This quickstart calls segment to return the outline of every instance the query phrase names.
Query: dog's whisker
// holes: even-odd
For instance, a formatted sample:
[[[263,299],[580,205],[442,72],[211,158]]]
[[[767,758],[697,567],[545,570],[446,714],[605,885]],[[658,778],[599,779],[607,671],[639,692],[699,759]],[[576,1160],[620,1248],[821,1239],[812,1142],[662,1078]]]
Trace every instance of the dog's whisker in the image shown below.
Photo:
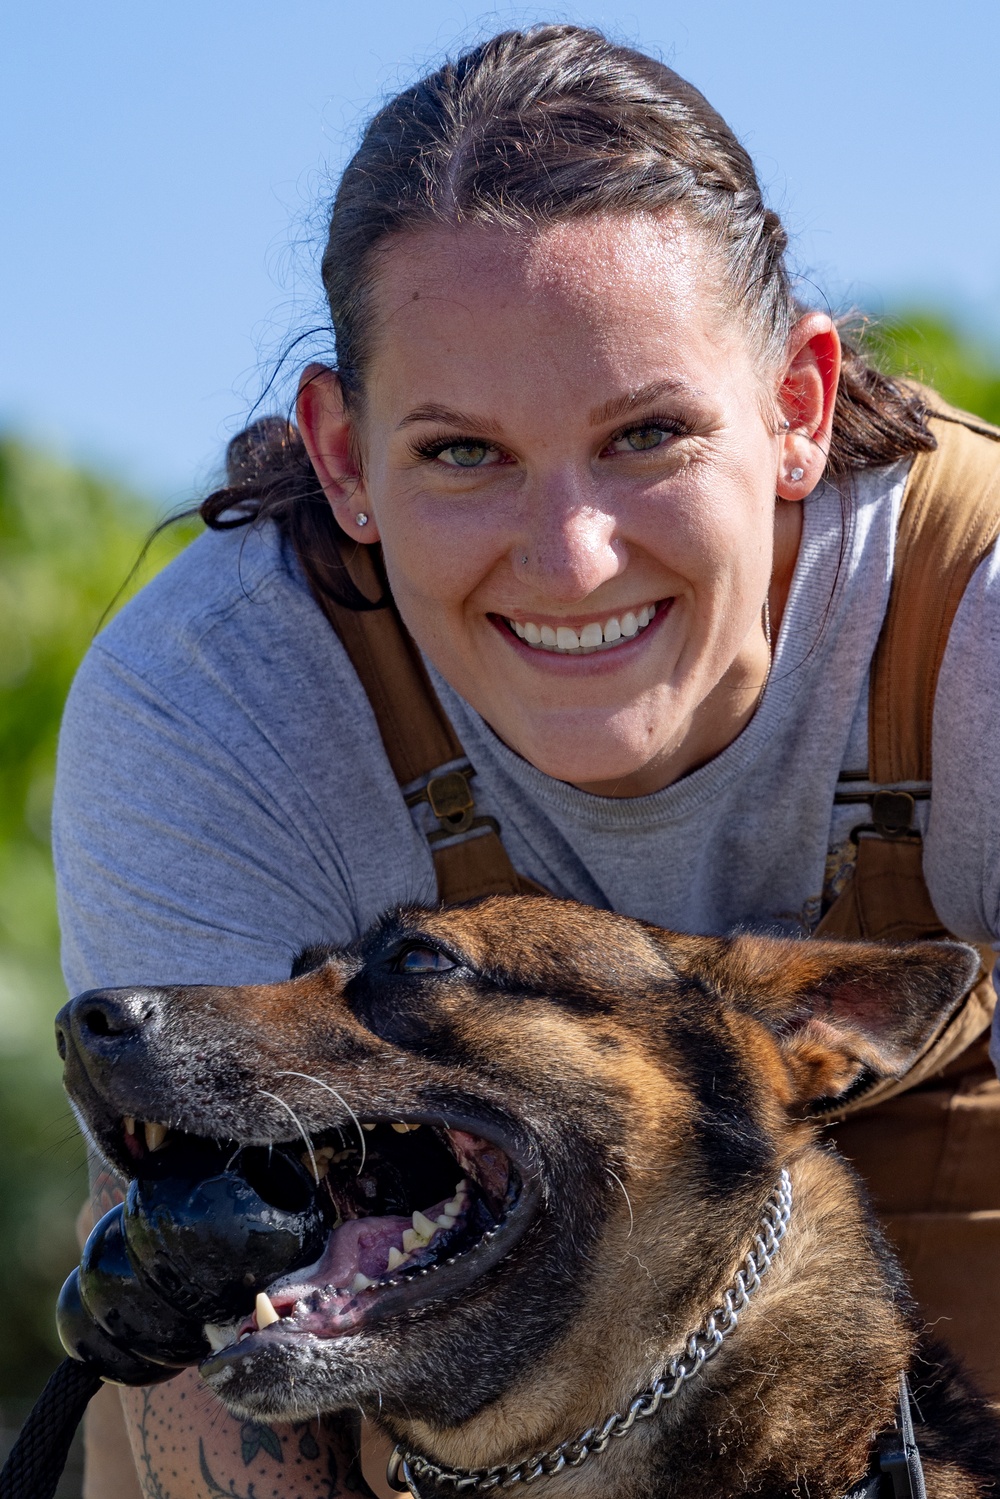
[[[628,1207],[630,1218],[630,1222],[629,1237],[631,1237],[634,1227],[634,1216],[632,1206],[628,1192],[624,1184],[615,1172],[608,1167],[608,1176],[611,1176],[621,1189],[625,1198]]]
[[[313,1177],[317,1185],[321,1179],[311,1140],[295,1112],[288,1103],[279,1096],[264,1089],[257,1089],[262,1095],[270,1097],[286,1110],[293,1120],[306,1145],[312,1168]]]
[[[366,1143],[365,1134],[357,1115],[339,1092],[326,1082],[312,1075],[294,1071],[283,1071],[277,1075],[282,1076],[288,1076],[297,1077],[321,1087],[331,1094],[342,1106],[350,1116],[357,1130],[361,1147],[361,1158],[357,1173],[359,1177],[364,1169],[366,1157]]]

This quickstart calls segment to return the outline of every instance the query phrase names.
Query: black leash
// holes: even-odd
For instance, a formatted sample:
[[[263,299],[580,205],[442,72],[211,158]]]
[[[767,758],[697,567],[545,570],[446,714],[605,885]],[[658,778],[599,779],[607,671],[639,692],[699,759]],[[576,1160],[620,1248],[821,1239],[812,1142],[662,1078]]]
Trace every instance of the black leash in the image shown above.
[[[906,1373],[902,1371],[899,1375],[899,1394],[897,1406],[897,1425],[877,1437],[877,1449],[869,1473],[845,1495],[845,1499],[927,1499],[922,1464],[914,1432],[912,1416],[912,1397]]]
[[[56,1369],[28,1416],[0,1474],[0,1499],[52,1499],[65,1465],[73,1438],[87,1405],[102,1383],[100,1373],[92,1366],[67,1357]]]

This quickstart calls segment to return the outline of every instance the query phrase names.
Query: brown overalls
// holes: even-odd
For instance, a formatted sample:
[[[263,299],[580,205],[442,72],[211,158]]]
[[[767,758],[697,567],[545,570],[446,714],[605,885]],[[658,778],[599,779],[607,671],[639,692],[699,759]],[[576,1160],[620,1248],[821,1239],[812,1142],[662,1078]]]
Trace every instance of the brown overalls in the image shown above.
[[[932,412],[930,424],[939,447],[914,459],[905,490],[889,604],[871,668],[868,782],[838,790],[838,800],[858,802],[857,859],[848,884],[821,918],[816,936],[903,940],[945,936],[923,879],[921,837],[912,824],[915,801],[930,795],[932,718],[937,677],[955,612],[973,572],[1000,534],[1000,429],[946,406],[933,392],[921,392]],[[922,1310],[939,1335],[960,1354],[995,1400],[1000,1400],[1000,1337],[993,1329],[994,1285],[1000,1278],[1000,1086],[987,1055],[988,1028],[994,1004],[989,954],[984,950],[984,971],[947,1029],[902,1079],[876,1085],[831,1127],[833,1136],[867,1181],[880,1217],[903,1259]],[[393,607],[360,613],[318,600],[342,640],[373,708],[389,761],[409,805],[428,800],[440,826],[430,837],[440,898],[446,905],[488,894],[538,889],[513,869],[494,820],[477,817],[471,781],[474,773],[429,680],[418,651]],[[350,568],[356,582],[373,598],[379,590],[369,548],[360,548]]]

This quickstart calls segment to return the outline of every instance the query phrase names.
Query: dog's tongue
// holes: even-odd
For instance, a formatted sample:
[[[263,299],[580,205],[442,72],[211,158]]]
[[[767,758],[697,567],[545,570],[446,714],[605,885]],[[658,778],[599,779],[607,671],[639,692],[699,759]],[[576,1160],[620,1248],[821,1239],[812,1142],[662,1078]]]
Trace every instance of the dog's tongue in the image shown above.
[[[385,1273],[390,1247],[402,1252],[404,1231],[412,1227],[412,1218],[397,1216],[359,1218],[347,1221],[331,1233],[322,1257],[309,1271],[309,1280],[320,1286],[350,1287],[354,1277],[359,1271],[373,1280]]]

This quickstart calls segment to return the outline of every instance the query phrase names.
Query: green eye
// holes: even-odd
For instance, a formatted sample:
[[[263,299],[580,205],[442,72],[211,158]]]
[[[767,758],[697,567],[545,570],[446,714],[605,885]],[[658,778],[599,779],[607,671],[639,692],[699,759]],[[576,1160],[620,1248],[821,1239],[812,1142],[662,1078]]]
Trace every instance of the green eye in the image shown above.
[[[445,462],[455,466],[470,468],[484,466],[496,451],[491,445],[480,443],[456,443],[442,450],[439,455]]]
[[[667,435],[662,428],[654,426],[636,428],[625,434],[623,440],[634,451],[646,451],[660,446]]]
[[[446,971],[455,967],[455,963],[443,953],[437,950],[421,946],[414,946],[407,949],[399,955],[394,966],[397,972],[410,974],[438,972]]]

